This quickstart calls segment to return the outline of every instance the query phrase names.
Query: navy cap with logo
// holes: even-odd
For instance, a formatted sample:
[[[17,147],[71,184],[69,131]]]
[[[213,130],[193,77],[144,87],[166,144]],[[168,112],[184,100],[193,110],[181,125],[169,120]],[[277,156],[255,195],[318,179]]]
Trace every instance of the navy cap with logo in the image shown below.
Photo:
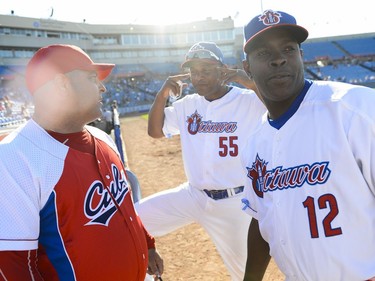
[[[222,52],[218,46],[213,42],[198,42],[191,47],[185,56],[185,61],[181,66],[182,68],[189,67],[190,67],[193,62],[202,60],[209,63],[218,63],[223,64],[223,56]]]
[[[304,28],[298,25],[295,18],[289,14],[281,11],[266,10],[262,14],[255,17],[244,27],[244,38],[245,36],[244,52],[247,53],[255,39],[261,34],[268,30],[276,28],[281,28],[285,29],[290,30],[292,36],[294,36],[298,43],[301,43],[307,39],[308,35],[308,31]]]

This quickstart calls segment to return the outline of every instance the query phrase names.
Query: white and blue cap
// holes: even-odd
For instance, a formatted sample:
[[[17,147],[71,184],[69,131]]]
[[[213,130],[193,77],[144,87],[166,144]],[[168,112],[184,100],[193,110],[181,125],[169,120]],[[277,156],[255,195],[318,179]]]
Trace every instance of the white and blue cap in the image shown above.
[[[198,42],[192,46],[186,54],[185,57],[185,62],[180,66],[183,68],[190,67],[193,62],[198,61],[204,61],[208,63],[218,63],[223,64],[223,58],[224,60],[223,54],[219,47],[213,42]]]
[[[244,28],[244,38],[245,36],[244,52],[247,53],[255,39],[261,34],[262,34],[268,30],[276,28],[285,29],[289,30],[291,35],[295,38],[298,43],[301,43],[307,39],[308,35],[308,31],[304,28],[298,25],[295,18],[289,14],[281,11],[266,10],[261,14],[253,18]]]

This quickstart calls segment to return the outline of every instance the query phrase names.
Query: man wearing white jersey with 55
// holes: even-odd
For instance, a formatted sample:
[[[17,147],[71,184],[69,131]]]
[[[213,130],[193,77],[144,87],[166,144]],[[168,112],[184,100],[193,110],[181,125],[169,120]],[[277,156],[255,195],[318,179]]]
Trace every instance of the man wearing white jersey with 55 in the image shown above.
[[[143,199],[136,208],[147,230],[155,236],[161,236],[194,222],[199,224],[207,231],[223,260],[233,280],[241,280],[244,273],[246,258],[246,240],[250,219],[241,209],[241,202],[244,180],[241,176],[241,168],[239,154],[248,133],[253,127],[254,119],[258,118],[265,112],[265,108],[253,91],[233,86],[228,86],[228,82],[236,82],[248,88],[256,89],[254,84],[243,70],[228,69],[223,62],[222,52],[214,42],[200,42],[193,45],[187,53],[182,68],[188,68],[189,73],[169,77],[157,95],[149,114],[149,135],[155,138],[167,137],[180,134],[185,172],[189,181],[175,188],[163,191]],[[178,94],[183,80],[190,79],[197,93],[186,96],[176,101],[170,107],[165,107],[170,91]]]
[[[248,246],[249,253],[244,281],[261,280],[271,255],[288,280],[333,281],[375,280],[375,105],[375,90],[366,87],[327,81],[305,80],[301,44],[308,36],[307,30],[297,24],[294,17],[284,12],[268,10],[251,20],[244,30],[246,60],[243,65],[256,84],[260,95],[268,110],[241,155],[246,180],[245,189],[244,208],[253,218],[249,229]]]

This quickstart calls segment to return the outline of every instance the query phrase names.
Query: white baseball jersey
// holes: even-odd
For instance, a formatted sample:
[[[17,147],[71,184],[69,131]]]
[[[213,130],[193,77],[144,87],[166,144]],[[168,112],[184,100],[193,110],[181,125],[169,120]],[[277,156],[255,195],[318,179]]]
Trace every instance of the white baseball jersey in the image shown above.
[[[185,172],[189,181],[173,189],[165,190],[142,199],[136,206],[139,215],[150,234],[156,236],[164,235],[191,223],[197,223],[203,227],[211,238],[224,262],[231,276],[231,280],[238,281],[243,279],[247,255],[246,241],[248,228],[251,220],[241,209],[241,193],[233,194],[228,198],[217,200],[210,198],[202,189],[220,190],[243,186],[242,169],[239,154],[240,148],[245,145],[248,132],[255,128],[256,120],[265,112],[265,108],[253,91],[233,87],[225,96],[210,102],[198,94],[189,95],[173,103],[171,107],[164,108],[165,118],[163,131],[166,136],[180,134]]]
[[[334,82],[314,81],[309,89],[305,84],[306,95],[303,100],[292,105],[291,109],[278,120],[269,121],[265,115],[241,155],[246,178],[244,208],[249,214],[258,220],[261,233],[270,246],[271,254],[288,280],[349,280],[365,280],[375,276],[375,109],[375,91],[369,88]]]
[[[208,101],[203,97],[197,94],[188,95],[182,99],[175,102],[172,106],[165,109],[165,118],[163,131],[166,136],[180,134],[185,172],[189,182],[194,187],[202,190],[204,189],[217,190],[235,187],[244,185],[240,167],[239,148],[243,146],[248,134],[254,127],[254,120],[258,118],[265,112],[265,108],[253,91],[241,89],[237,87],[233,87],[226,95],[219,99],[212,101]]]

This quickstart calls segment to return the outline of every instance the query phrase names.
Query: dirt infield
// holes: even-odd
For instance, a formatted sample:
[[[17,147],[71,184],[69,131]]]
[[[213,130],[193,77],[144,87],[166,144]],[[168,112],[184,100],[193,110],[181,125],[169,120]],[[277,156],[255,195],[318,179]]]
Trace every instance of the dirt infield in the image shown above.
[[[129,167],[138,177],[142,190],[142,196],[145,197],[159,191],[177,186],[186,180],[181,157],[181,151],[179,137],[174,137],[171,139],[153,139],[147,135],[147,120],[140,116],[124,118],[121,121],[122,132],[126,148]],[[214,246],[208,236],[200,226],[195,223],[172,233],[162,237],[156,238],[157,247],[163,258],[165,263],[165,272],[163,276],[163,280],[168,281],[190,280],[215,281],[229,281],[230,277]],[[280,272],[272,260],[263,280],[270,281],[279,281],[284,280],[284,276]]]

